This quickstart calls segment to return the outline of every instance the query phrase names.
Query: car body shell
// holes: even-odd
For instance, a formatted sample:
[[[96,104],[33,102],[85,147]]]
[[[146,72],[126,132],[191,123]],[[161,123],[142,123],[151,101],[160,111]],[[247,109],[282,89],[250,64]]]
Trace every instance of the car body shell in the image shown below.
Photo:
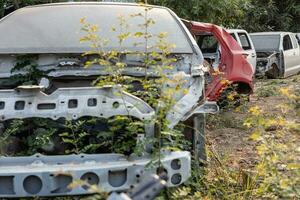
[[[247,54],[241,47],[233,37],[223,28],[213,24],[196,22],[184,21],[193,35],[196,36],[204,33],[213,34],[220,45],[221,49],[221,57],[219,62],[217,71],[221,73],[215,73],[213,76],[212,82],[207,86],[206,91],[206,97],[211,100],[218,100],[223,90],[227,87],[232,84],[236,84],[240,85],[240,91],[250,94],[253,92],[253,79],[254,71],[251,65],[246,58]]]
[[[248,55],[247,54],[247,59],[248,61],[252,66],[255,72],[256,68],[257,57],[256,52],[253,43],[249,34],[246,30],[240,29],[227,29],[227,32],[231,34],[238,43],[244,50]]]
[[[287,77],[296,74],[300,72],[300,45],[295,33],[288,32],[261,32],[257,33],[251,33],[250,36],[255,45],[261,45],[261,40],[254,39],[259,37],[267,39],[271,37],[277,38],[277,43],[276,48],[264,49],[260,46],[255,48],[258,56],[257,61],[257,68],[256,75],[265,75],[269,76],[273,78],[283,77]]]
[[[76,33],[81,29],[80,18],[86,16],[94,24],[101,23],[109,28],[114,25],[103,19],[109,15],[114,15],[112,19],[117,19],[121,11],[130,15],[149,11],[147,16],[157,20],[152,30],[155,35],[162,29],[178,27],[176,31],[169,31],[169,38],[173,38],[175,42],[187,41],[182,49],[179,44],[169,55],[179,57],[173,62],[174,68],[165,72],[171,78],[179,75],[186,80],[182,87],[188,91],[174,97],[175,104],[166,114],[170,129],[174,128],[180,121],[184,122],[194,116],[215,111],[218,107],[215,103],[205,104],[204,87],[203,56],[193,37],[175,13],[165,7],[151,6],[150,10],[139,4],[104,3],[94,2],[82,3],[65,3],[34,6],[20,9],[0,20],[0,125],[8,119],[26,119],[34,117],[42,118],[76,120],[83,116],[108,118],[112,116],[128,115],[144,121],[154,119],[155,110],[143,100],[123,91],[117,86],[92,87],[91,84],[97,77],[109,75],[102,63],[97,63],[85,69],[82,54],[91,49],[90,44],[80,44],[80,35]],[[0,198],[15,198],[22,197],[80,195],[92,193],[86,187],[67,188],[73,180],[97,180],[95,183],[108,192],[115,191],[123,191],[138,183],[140,178],[156,172],[155,168],[146,171],[147,164],[152,160],[150,153],[153,146],[146,144],[141,158],[131,155],[127,157],[113,152],[104,154],[83,155],[47,156],[37,155],[21,157],[0,157]],[[190,152],[186,151],[163,152],[161,167],[168,172],[167,186],[177,186],[187,180],[191,174],[191,161]],[[37,54],[36,69],[47,72],[47,76],[41,79],[38,86],[23,86],[11,84],[10,77],[15,74],[11,73],[17,61],[16,56],[26,54]],[[147,78],[159,78],[155,72],[156,66],[149,66],[145,69],[138,56],[131,56],[124,53],[121,60],[127,65],[122,74],[138,78],[147,76]],[[146,122],[145,127],[145,133],[139,140],[155,138],[155,123]],[[172,168],[171,164],[174,159],[180,161],[180,168]],[[132,45],[129,50],[145,52],[145,47],[141,48]],[[201,138],[195,136],[192,143],[198,148]],[[88,103],[90,99],[96,99],[99,103],[91,107]],[[76,103],[75,107],[68,106],[73,99]],[[27,73],[21,69],[16,73],[21,74]],[[165,84],[162,88],[176,87]],[[115,101],[118,105],[117,109],[113,107]],[[8,80],[8,85],[1,84]],[[141,32],[140,28],[133,30]],[[48,108],[41,109],[41,105]],[[49,85],[55,89],[48,88]]]

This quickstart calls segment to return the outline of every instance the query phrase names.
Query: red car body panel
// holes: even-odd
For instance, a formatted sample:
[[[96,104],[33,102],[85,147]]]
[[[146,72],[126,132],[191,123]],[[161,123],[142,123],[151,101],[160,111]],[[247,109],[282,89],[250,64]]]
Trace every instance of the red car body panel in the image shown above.
[[[207,87],[205,96],[209,99],[213,101],[217,101],[222,91],[231,84],[239,84],[244,87],[248,87],[246,93],[252,94],[253,90],[253,79],[254,73],[253,69],[246,59],[246,54],[234,38],[223,28],[213,24],[196,22],[191,22],[183,21],[188,27],[193,35],[199,35],[204,33],[208,33],[213,34],[219,43],[221,48],[221,55],[220,62],[218,68],[220,73],[214,73],[212,76],[213,78],[211,83]]]

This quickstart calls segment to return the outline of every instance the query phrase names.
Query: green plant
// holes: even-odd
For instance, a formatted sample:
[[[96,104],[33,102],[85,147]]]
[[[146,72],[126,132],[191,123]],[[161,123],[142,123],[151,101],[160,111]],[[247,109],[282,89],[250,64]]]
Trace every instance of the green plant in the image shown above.
[[[296,112],[295,114],[299,116],[296,109],[300,98],[299,93],[294,93],[288,88],[282,88],[279,93],[287,99],[287,103],[277,106],[281,108],[281,115],[273,116],[268,115],[268,113],[264,113],[262,109],[257,106],[250,109],[251,116],[245,121],[245,125],[249,127],[253,127],[253,131],[251,138],[257,142],[257,152],[261,159],[257,167],[257,174],[259,178],[259,184],[255,192],[256,196],[264,198],[281,199],[296,199],[300,197],[300,178],[299,154],[299,139],[300,127],[298,123],[294,121],[292,121],[285,117],[286,113],[291,112]]]
[[[260,88],[257,89],[256,94],[259,97],[266,97],[277,96],[278,94],[277,87],[273,85],[269,85],[271,86],[264,86]]]
[[[175,103],[174,97],[187,91],[181,87],[185,82],[184,77],[179,75],[171,77],[164,71],[173,69],[172,63],[177,60],[170,55],[170,50],[175,46],[166,42],[167,33],[152,34],[148,33],[148,28],[155,23],[147,14],[152,8],[145,5],[143,13],[135,13],[129,16],[118,16],[119,23],[117,26],[113,26],[112,31],[118,33],[119,48],[114,50],[108,51],[103,50],[109,41],[98,34],[100,27],[87,23],[85,18],[81,19],[82,29],[86,34],[81,40],[81,42],[89,42],[93,50],[85,53],[84,56],[89,55],[96,55],[97,57],[92,60],[86,62],[86,68],[94,64],[98,64],[105,67],[105,71],[110,75],[97,78],[94,84],[99,87],[110,85],[131,93],[136,96],[140,97],[154,108],[156,114],[151,120],[142,122],[142,124],[152,123],[156,124],[158,128],[154,144],[158,148],[155,148],[153,154],[160,164],[160,151],[164,148],[169,149],[172,147],[167,144],[171,141],[173,150],[176,148],[172,139],[180,137],[181,133],[168,127],[168,122],[165,118],[167,113]],[[124,71],[127,66],[122,60],[122,56],[131,54],[141,57],[144,62],[140,64],[145,75],[141,78],[137,78],[124,75]],[[135,44],[138,46],[141,45],[146,49],[142,52],[120,51],[124,42],[131,37],[143,39],[143,42]],[[127,20],[131,18],[142,18],[145,23],[139,24],[141,31],[131,33],[128,28]],[[148,69],[150,66],[155,69],[155,73],[158,78],[153,78],[148,75]],[[138,83],[141,89],[133,91],[131,84],[133,82]],[[157,41],[155,45],[149,47],[148,43],[149,39]],[[133,134],[135,129],[134,127],[129,127],[130,134]],[[128,114],[128,120],[133,120]],[[130,126],[131,122],[129,121],[126,123]],[[122,92],[118,94],[122,96]]]
[[[38,63],[37,65],[36,61],[39,57],[36,55],[20,55],[22,56],[17,56],[17,61],[14,67],[12,68],[11,73],[14,74],[10,77],[10,81],[14,82],[9,84],[13,85],[37,85],[39,84],[39,80],[43,77],[47,77],[47,75],[51,70],[42,70],[38,68]]]

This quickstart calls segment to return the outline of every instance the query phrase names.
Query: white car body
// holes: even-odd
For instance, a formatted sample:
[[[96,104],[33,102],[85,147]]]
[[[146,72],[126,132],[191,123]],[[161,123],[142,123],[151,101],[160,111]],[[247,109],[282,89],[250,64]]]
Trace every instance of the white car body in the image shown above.
[[[252,66],[255,72],[256,70],[257,57],[256,52],[253,43],[247,31],[242,29],[227,29],[227,32],[231,34],[234,38],[247,54],[247,59],[248,61]]]
[[[257,53],[261,54],[264,53],[273,52],[273,54],[277,54],[276,58],[272,64],[269,58],[265,71],[272,68],[277,67],[280,73],[279,76],[283,77],[287,77],[296,74],[300,72],[300,46],[299,41],[294,33],[288,32],[263,32],[259,33],[254,33],[250,34],[251,37],[256,49]],[[261,59],[267,59],[262,57],[261,57]]]

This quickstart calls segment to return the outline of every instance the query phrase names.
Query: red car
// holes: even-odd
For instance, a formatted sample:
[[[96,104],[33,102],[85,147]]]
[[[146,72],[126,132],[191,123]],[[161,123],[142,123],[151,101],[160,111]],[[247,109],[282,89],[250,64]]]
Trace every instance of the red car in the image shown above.
[[[183,20],[183,21],[195,38],[202,52],[205,59],[209,64],[210,67],[207,79],[206,97],[212,101],[219,101],[230,88],[231,91],[233,87],[238,94],[243,94],[250,95],[253,91],[253,82],[254,70],[248,62],[247,59],[247,54],[230,34],[224,29],[214,24],[195,22]]]

